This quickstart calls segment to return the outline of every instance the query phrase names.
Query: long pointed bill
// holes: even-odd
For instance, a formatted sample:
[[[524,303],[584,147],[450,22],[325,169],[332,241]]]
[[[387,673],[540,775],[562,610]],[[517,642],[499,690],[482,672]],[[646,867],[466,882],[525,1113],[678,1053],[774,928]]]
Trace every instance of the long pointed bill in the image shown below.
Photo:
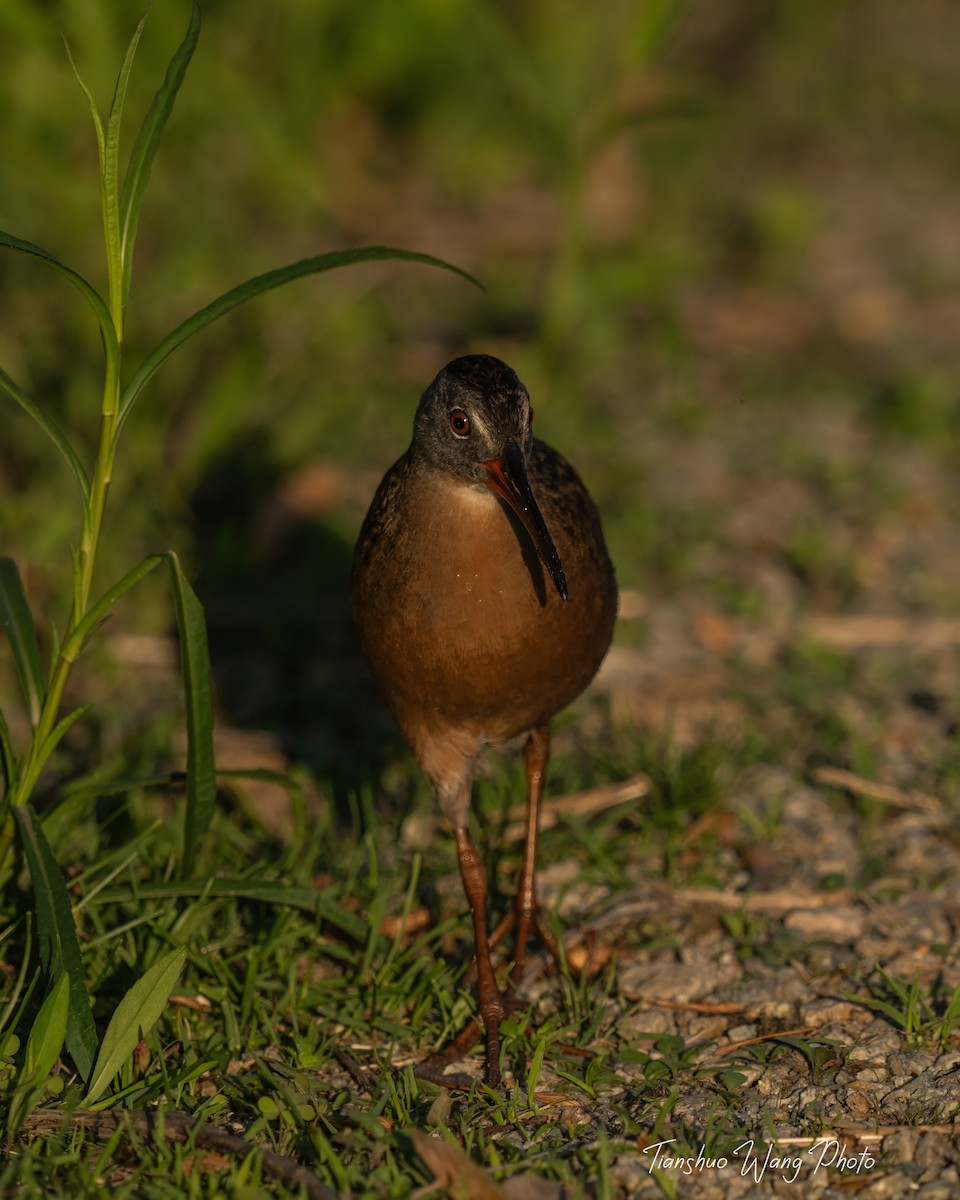
[[[493,493],[506,502],[518,518],[529,535],[540,560],[550,576],[560,598],[565,601],[568,595],[565,577],[559,554],[537,504],[527,476],[522,454],[516,443],[507,441],[501,457],[488,460],[483,463],[487,471],[487,485]]]

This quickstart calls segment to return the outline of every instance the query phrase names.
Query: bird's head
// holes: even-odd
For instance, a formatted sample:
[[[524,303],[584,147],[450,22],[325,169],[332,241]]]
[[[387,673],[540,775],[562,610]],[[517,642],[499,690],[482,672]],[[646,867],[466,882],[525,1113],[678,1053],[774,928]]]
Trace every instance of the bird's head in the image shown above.
[[[562,564],[529,482],[527,465],[532,443],[533,412],[527,391],[512,368],[493,356],[469,355],[454,360],[441,370],[422,397],[415,418],[411,455],[435,468],[447,470],[467,482],[486,486],[513,512],[529,536],[561,599],[567,599],[567,589]]]

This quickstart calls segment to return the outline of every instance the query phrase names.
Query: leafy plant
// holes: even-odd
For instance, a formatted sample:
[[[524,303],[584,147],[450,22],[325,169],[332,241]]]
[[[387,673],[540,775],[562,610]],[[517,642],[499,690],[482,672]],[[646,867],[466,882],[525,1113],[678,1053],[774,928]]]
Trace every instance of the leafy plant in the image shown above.
[[[847,999],[864,1005],[880,1013],[902,1029],[910,1048],[931,1046],[943,1051],[960,1025],[960,984],[950,989],[937,980],[927,992],[921,985],[918,970],[909,980],[901,976],[889,974],[878,967],[881,984],[872,989],[878,994],[867,996],[856,994],[846,994]]]
[[[69,979],[65,974],[60,977],[41,1007],[26,1043],[23,1069],[11,1101],[7,1119],[8,1137],[14,1134],[44,1088],[50,1073],[62,1049],[66,1035],[69,997]]]
[[[0,388],[34,419],[63,458],[79,492],[79,542],[74,551],[70,608],[61,632],[55,632],[48,664],[44,665],[32,615],[15,561],[0,559],[0,616],[9,642],[30,730],[26,745],[15,746],[7,720],[0,711],[0,868],[6,865],[17,826],[35,892],[41,955],[47,976],[57,981],[55,1010],[42,1010],[43,1052],[33,1065],[45,1062],[64,1011],[66,1045],[82,1077],[89,1083],[88,1101],[101,1095],[142,1029],[153,1025],[179,971],[173,952],[138,981],[120,1004],[102,1045],[98,1047],[70,903],[59,867],[30,803],[45,767],[65,734],[91,707],[84,704],[62,713],[67,682],[82,651],[124,595],[159,565],[168,568],[181,643],[188,740],[184,837],[179,871],[191,875],[200,842],[212,819],[216,787],[210,671],[203,609],[172,550],[149,555],[97,597],[92,588],[120,435],[145,387],[168,357],[195,333],[254,297],[303,276],[370,260],[399,259],[463,271],[428,255],[380,246],[333,252],[308,258],[252,278],[223,294],[173,328],[132,371],[126,372],[123,354],[135,243],[141,208],[153,161],[200,34],[200,11],[194,0],[187,30],[144,117],[121,179],[120,140],[125,94],[147,15],[140,20],[127,47],[108,112],[104,115],[74,66],[74,73],[88,101],[97,140],[107,283],[105,295],[53,253],[9,233],[0,232],[0,245],[48,266],[78,288],[96,318],[105,358],[96,455],[89,469],[68,433],[1,369]]]

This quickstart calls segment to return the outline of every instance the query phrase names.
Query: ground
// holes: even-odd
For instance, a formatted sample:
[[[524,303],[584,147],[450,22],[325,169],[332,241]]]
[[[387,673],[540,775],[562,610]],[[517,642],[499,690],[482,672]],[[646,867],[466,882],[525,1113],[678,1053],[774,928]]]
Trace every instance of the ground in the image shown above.
[[[101,586],[156,546],[176,545],[206,609],[215,687],[220,788],[212,829],[184,880],[181,704],[177,642],[161,586],[125,600],[79,661],[66,699],[97,706],[71,729],[34,799],[67,885],[100,1035],[126,992],[173,947],[187,946],[187,964],[159,1021],[124,1062],[98,1114],[76,1109],[84,1090],[66,1052],[5,1150],[0,1187],[9,1196],[291,1194],[523,1196],[944,1196],[960,1192],[960,838],[960,532],[958,491],[957,12],[943,1],[907,13],[898,2],[612,5],[609,28],[547,0],[501,18],[495,6],[416,4],[417,21],[292,5],[289,26],[209,6],[201,47],[153,174],[131,305],[131,357],[239,276],[331,246],[391,242],[443,255],[483,278],[485,294],[450,276],[380,265],[334,275],[222,322],[156,381],[118,456]],[[347,597],[351,544],[380,475],[405,446],[418,393],[447,358],[472,349],[500,354],[530,386],[540,434],[575,461],[599,503],[622,590],[616,641],[592,689],[556,722],[539,884],[571,969],[535,957],[504,1039],[505,1091],[451,1093],[415,1081],[410,1066],[470,1017],[469,934],[452,841],[367,675],[350,629]],[[96,263],[90,136],[48,29],[22,16],[4,72],[0,227]],[[98,345],[82,312],[3,259],[0,363],[91,447]],[[4,548],[20,565],[45,656],[66,609],[75,514],[56,465],[18,412],[0,449]],[[43,994],[33,885],[19,857],[4,878],[0,916],[0,1083],[5,1121]],[[491,922],[510,904],[523,788],[518,755],[492,755],[475,790],[475,831],[495,883]],[[95,37],[67,4],[60,15],[83,69],[115,72],[128,18],[112,13]],[[151,15],[142,49],[145,104],[186,19],[173,5]],[[29,733],[11,661],[0,659],[0,693],[14,746]]]

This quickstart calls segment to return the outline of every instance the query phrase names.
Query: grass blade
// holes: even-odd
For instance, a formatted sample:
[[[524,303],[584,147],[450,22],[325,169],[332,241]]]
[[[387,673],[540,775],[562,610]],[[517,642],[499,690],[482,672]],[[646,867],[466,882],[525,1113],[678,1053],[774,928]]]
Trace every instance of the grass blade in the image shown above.
[[[367,938],[369,925],[363,918],[344,908],[325,892],[314,888],[291,885],[280,880],[249,878],[231,878],[222,877],[200,880],[188,880],[152,883],[147,881],[137,883],[136,896],[138,900],[162,900],[169,901],[185,897],[240,899],[278,906],[286,906],[310,913],[316,917],[329,922],[354,941],[361,942]],[[107,888],[98,895],[97,900],[102,903],[128,902],[130,898],[130,888]]]
[[[8,724],[2,709],[0,709],[0,783],[2,787],[0,794],[0,800],[7,796],[13,789],[17,774],[16,758],[14,752]]]
[[[536,1091],[539,1082],[546,1046],[546,1038],[542,1036],[538,1038],[528,1071],[527,1082],[527,1105],[535,1111],[537,1110]]]
[[[184,575],[177,556],[171,551],[164,555],[169,567],[174,591],[180,642],[187,724],[187,805],[185,819],[184,846],[181,874],[186,877],[192,872],[201,839],[209,827],[213,815],[216,797],[216,775],[213,736],[214,715],[205,617],[201,603]]]
[[[434,256],[382,246],[374,246],[333,252],[299,261],[248,280],[222,295],[181,323],[156,346],[124,389],[120,403],[120,425],[125,420],[141,391],[170,354],[191,336],[241,304],[297,278],[359,263],[386,260],[400,260],[435,266],[459,275],[480,287],[478,280],[460,268]]]
[[[195,49],[200,32],[201,16],[198,4],[193,0],[189,24],[183,40],[169,64],[162,84],[155,94],[137,135],[125,173],[120,203],[121,258],[123,266],[123,298],[125,304],[129,291],[134,247],[142,200],[145,191],[154,157]]]
[[[59,867],[39,822],[29,804],[15,810],[35,897],[41,960],[47,977],[68,976],[70,1000],[66,1036],[67,1048],[83,1080],[89,1079],[97,1051],[98,1041],[84,976],[81,954],[68,893]]]
[[[28,413],[51,440],[64,458],[71,470],[79,486],[84,501],[88,501],[90,486],[87,474],[80,460],[57,423],[47,414],[42,411],[4,371],[0,368],[0,386]]]
[[[92,1104],[99,1098],[133,1051],[141,1037],[150,1031],[162,1012],[183,968],[187,950],[182,947],[168,953],[155,963],[129,990],[119,1004],[107,1027],[85,1099],[86,1104]]]
[[[45,686],[39,648],[32,618],[15,561],[10,558],[1,558],[0,563],[0,620],[7,635],[32,725],[36,726],[39,720],[45,694]]]
[[[116,330],[109,309],[100,295],[83,277],[37,245],[0,230],[0,247],[5,247],[40,260],[65,277],[81,292],[92,308],[98,320],[105,343],[106,352],[111,361],[116,361],[118,353],[118,343]]]

